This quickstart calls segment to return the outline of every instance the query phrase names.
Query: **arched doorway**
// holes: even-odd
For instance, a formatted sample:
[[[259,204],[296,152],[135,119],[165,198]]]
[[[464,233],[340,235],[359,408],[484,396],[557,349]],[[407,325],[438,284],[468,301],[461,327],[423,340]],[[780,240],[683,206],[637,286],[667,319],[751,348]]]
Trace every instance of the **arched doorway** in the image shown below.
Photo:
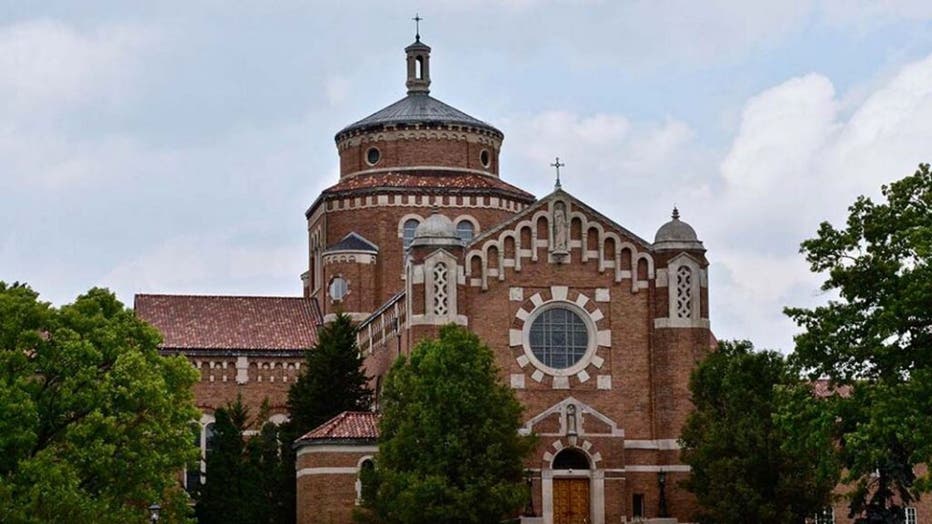
[[[585,453],[575,448],[565,448],[555,456],[552,463],[553,477],[553,524],[587,524],[591,522],[590,496],[589,459]]]

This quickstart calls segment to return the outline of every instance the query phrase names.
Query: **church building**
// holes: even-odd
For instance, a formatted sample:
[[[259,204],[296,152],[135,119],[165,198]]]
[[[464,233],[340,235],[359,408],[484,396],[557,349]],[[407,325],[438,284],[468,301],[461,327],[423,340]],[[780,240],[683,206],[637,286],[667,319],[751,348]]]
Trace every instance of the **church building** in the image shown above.
[[[431,48],[418,38],[405,49],[406,95],[398,101],[338,131],[335,137],[341,176],[307,208],[308,258],[301,297],[136,295],[136,313],[162,331],[164,354],[185,354],[202,373],[195,395],[203,413],[200,446],[209,441],[213,410],[241,394],[254,411],[268,398],[273,420],[284,420],[287,390],[300,371],[303,350],[314,344],[317,328],[345,311],[358,323],[357,341],[376,395],[393,360],[450,322],[468,327],[493,349],[502,378],[524,406],[523,432],[539,435],[538,447],[525,462],[532,501],[521,518],[523,523],[564,524],[638,522],[666,523],[689,522],[696,508],[694,498],[678,485],[690,472],[680,461],[677,437],[691,407],[687,383],[692,369],[713,348],[708,301],[708,262],[703,244],[677,211],[649,237],[639,236],[561,188],[558,180],[552,193],[537,197],[507,182],[498,169],[504,138],[502,131],[431,96]],[[299,523],[349,522],[359,496],[359,471],[371,465],[378,452],[378,412],[344,412],[296,441]],[[196,482],[200,472],[188,472],[187,482]]]

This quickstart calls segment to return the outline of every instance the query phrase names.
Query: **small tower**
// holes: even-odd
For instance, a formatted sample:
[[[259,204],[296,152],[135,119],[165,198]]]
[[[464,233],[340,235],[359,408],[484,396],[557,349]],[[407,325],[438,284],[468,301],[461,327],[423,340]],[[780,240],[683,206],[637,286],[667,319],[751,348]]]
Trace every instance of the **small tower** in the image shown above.
[[[438,327],[452,322],[465,325],[466,319],[458,310],[458,297],[464,292],[465,278],[462,264],[463,244],[457,235],[455,226],[449,218],[434,210],[433,214],[417,227],[410,249],[407,266],[407,277],[406,288],[410,302],[411,314],[411,324],[415,330],[414,336],[435,336]]]
[[[421,42],[418,34],[415,42],[405,48],[407,59],[407,80],[406,85],[408,90],[408,94],[429,94],[430,78],[430,69],[429,65],[431,48],[422,42]]]

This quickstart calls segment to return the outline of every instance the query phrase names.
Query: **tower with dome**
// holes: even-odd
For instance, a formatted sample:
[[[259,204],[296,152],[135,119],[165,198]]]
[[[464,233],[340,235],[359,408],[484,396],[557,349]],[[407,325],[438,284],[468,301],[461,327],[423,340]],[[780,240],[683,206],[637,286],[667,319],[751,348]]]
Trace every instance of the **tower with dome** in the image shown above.
[[[632,232],[558,186],[540,199],[506,181],[498,170],[504,135],[500,130],[431,96],[430,49],[419,37],[404,50],[405,97],[340,130],[335,136],[341,176],[306,209],[308,256],[299,297],[215,297],[168,295],[136,295],[136,312],[164,333],[163,353],[183,353],[203,372],[195,394],[203,413],[200,443],[206,445],[213,410],[240,394],[256,407],[268,397],[272,415],[284,420],[286,391],[300,369],[302,349],[314,344],[316,328],[344,311],[357,322],[357,341],[376,395],[393,360],[449,322],[468,327],[493,349],[502,377],[524,406],[524,432],[539,434],[539,445],[525,463],[533,500],[521,522],[547,524],[629,522],[638,518],[657,523],[687,522],[695,510],[694,499],[678,485],[690,472],[680,460],[677,438],[691,406],[687,384],[691,370],[711,349],[706,251],[696,232],[675,211],[650,241]],[[348,522],[359,493],[358,473],[376,455],[378,411],[343,413],[297,440],[298,522]]]

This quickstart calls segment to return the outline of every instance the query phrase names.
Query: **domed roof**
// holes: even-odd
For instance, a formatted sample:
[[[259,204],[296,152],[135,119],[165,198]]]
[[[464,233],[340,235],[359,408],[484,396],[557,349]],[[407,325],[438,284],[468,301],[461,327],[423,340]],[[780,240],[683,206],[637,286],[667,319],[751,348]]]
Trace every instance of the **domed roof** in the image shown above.
[[[680,220],[680,216],[678,210],[674,207],[672,219],[660,227],[656,233],[654,243],[654,249],[672,248],[687,249],[704,249],[701,242],[692,226],[685,222]]]
[[[474,127],[484,129],[498,135],[502,135],[501,131],[490,125],[424,93],[413,93],[367,117],[347,126],[336,134],[338,140],[342,135],[357,131],[362,131],[387,125],[446,124]]]
[[[462,245],[462,242],[457,234],[456,228],[452,220],[436,211],[435,211],[415,229],[414,236],[411,245],[412,247],[424,245]]]

